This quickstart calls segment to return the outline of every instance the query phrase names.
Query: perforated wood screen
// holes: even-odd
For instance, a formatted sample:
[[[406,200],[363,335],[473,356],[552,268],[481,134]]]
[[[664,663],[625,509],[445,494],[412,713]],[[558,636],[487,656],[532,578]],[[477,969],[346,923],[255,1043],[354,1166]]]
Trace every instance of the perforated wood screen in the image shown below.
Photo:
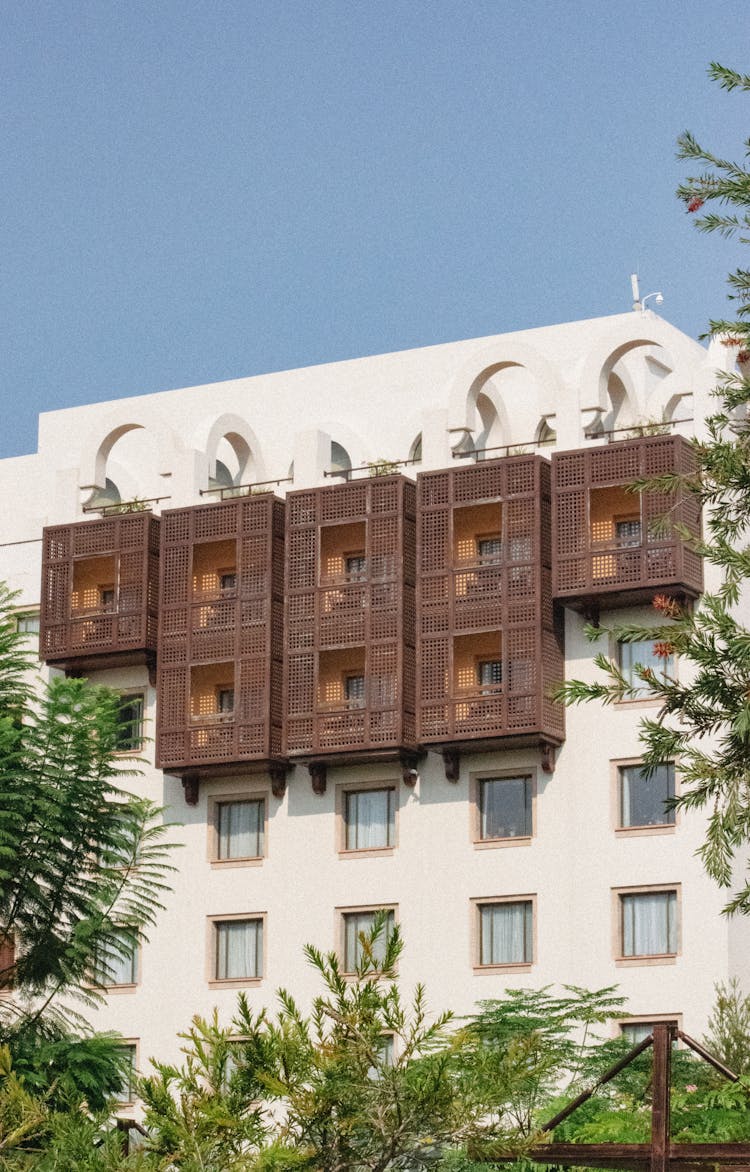
[[[649,599],[658,590],[675,590],[696,597],[703,589],[702,562],[675,530],[678,524],[697,536],[701,531],[697,498],[685,490],[672,494],[650,491],[640,495],[625,492],[623,488],[637,479],[671,473],[690,475],[695,469],[695,459],[689,443],[679,436],[646,436],[605,446],[553,454],[552,463],[554,510],[553,541],[553,588],[555,597],[568,603],[612,606]]]
[[[284,504],[270,493],[225,502],[165,512],[162,518],[161,602],[158,657],[157,762],[161,768],[182,771],[250,761],[271,761],[281,758],[284,519]]]
[[[463,742],[530,742],[538,737],[560,742],[564,734],[563,710],[548,699],[549,688],[563,678],[562,640],[553,620],[550,557],[550,466],[541,457],[518,456],[418,476],[418,739],[425,744],[457,745]]]
[[[156,652],[158,615],[159,519],[146,512],[44,528],[43,546],[40,633],[40,657],[48,662],[73,669],[95,667],[107,656],[115,663],[135,662]]]
[[[322,758],[374,755],[415,748],[415,485],[398,474],[288,494],[287,515],[285,674],[285,752],[289,757]]]

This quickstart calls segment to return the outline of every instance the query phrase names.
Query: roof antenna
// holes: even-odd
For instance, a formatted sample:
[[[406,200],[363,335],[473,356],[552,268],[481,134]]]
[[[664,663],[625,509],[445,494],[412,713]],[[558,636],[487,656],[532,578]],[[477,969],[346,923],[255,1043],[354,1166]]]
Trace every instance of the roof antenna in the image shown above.
[[[654,297],[656,305],[662,305],[664,298],[662,291],[650,293],[641,299],[639,289],[639,278],[636,272],[631,275],[631,285],[633,300],[633,310],[637,312],[646,313],[646,302]]]

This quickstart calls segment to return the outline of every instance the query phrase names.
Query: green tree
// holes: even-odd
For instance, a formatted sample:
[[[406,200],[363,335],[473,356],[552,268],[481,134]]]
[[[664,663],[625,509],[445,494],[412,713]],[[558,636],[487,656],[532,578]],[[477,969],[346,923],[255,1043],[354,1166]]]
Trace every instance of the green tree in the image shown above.
[[[122,1055],[114,1036],[91,1036],[73,1003],[93,1003],[100,995],[94,983],[102,958],[131,947],[144,935],[159,908],[168,867],[160,812],[150,803],[127,792],[120,784],[129,776],[117,762],[117,695],[78,679],[55,678],[46,687],[33,679],[31,659],[13,616],[13,594],[0,585],[0,831],[0,987],[13,992],[0,1000],[0,1040],[10,1048],[16,1076],[41,1093],[52,1086],[59,1101],[85,1100],[92,1109],[102,1105],[121,1080]]]
[[[708,439],[694,443],[698,469],[693,477],[666,476],[632,485],[634,492],[686,490],[696,495],[703,507],[704,538],[693,544],[707,564],[717,569],[721,584],[694,608],[657,595],[653,625],[631,624],[614,628],[618,641],[653,641],[657,655],[677,655],[684,666],[679,678],[661,679],[647,667],[639,670],[637,683],[629,685],[615,664],[602,654],[594,660],[606,675],[601,683],[565,682],[557,696],[570,704],[593,699],[611,703],[647,692],[662,703],[657,715],[641,722],[644,763],[652,769],[665,760],[679,760],[683,787],[675,804],[686,810],[701,808],[708,812],[707,833],[700,852],[708,873],[724,888],[735,888],[725,910],[750,913],[750,878],[738,876],[740,857],[747,867],[747,845],[750,840],[750,630],[741,620],[738,607],[750,584],[750,550],[748,527],[750,511],[750,270],[739,268],[729,276],[730,297],[736,304],[736,319],[711,322],[711,330],[736,348],[739,372],[723,377],[716,391],[717,410],[708,422]],[[738,236],[742,243],[750,243],[750,141],[745,146],[745,164],[727,161],[703,149],[688,132],[679,139],[679,157],[702,164],[705,170],[687,179],[677,192],[691,214],[703,211],[695,223],[700,230]],[[713,63],[709,73],[724,89],[750,92],[750,78]],[[600,628],[587,628],[590,639],[598,640],[607,632]]]
[[[725,983],[718,983],[715,988],[716,1001],[708,1022],[708,1031],[702,1040],[705,1048],[736,1074],[750,1076],[750,996],[741,990],[739,980],[735,977]]]

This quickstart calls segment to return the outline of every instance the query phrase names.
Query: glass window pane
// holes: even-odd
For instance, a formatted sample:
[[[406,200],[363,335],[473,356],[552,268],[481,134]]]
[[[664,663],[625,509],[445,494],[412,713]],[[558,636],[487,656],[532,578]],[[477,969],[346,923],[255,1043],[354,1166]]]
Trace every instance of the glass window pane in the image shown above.
[[[121,1103],[131,1103],[135,1099],[136,1061],[136,1046],[132,1044],[127,1044],[117,1048],[122,1051],[124,1062],[124,1068],[122,1082],[115,1094],[115,1099]]]
[[[372,930],[374,918],[377,913],[373,911],[347,913],[344,916],[344,967],[346,972],[352,972],[356,970],[362,959],[363,948],[361,936],[368,936]],[[373,946],[373,957],[377,963],[384,959],[386,946],[394,924],[394,912],[390,909],[386,914],[386,919],[384,929],[379,935]]]
[[[477,540],[477,548],[478,556],[480,561],[490,563],[500,561],[502,553],[502,543],[500,537],[489,537]]]
[[[647,776],[642,766],[637,765],[620,768],[621,803],[620,812],[620,826],[625,827],[633,827],[675,824],[675,810],[666,806],[667,801],[674,797],[674,766],[670,762],[659,766],[651,776]]]
[[[478,682],[481,687],[485,687],[491,690],[502,684],[503,676],[502,661],[498,659],[481,661],[477,666],[477,670]]]
[[[489,779],[480,781],[480,838],[486,839],[530,836],[532,832],[531,819],[531,779],[526,777]]]
[[[365,698],[365,679],[363,675],[350,675],[345,678],[345,699],[349,702],[352,707],[360,707],[364,706]]]
[[[118,708],[117,717],[116,747],[118,752],[136,751],[142,748],[143,738],[144,695],[128,695],[122,697]]]
[[[617,658],[618,666],[628,685],[640,692],[648,692],[648,686],[640,677],[638,668],[646,668],[652,671],[656,679],[663,682],[674,674],[674,659],[672,655],[664,656],[656,656],[654,649],[656,645],[655,640],[650,639],[633,642],[617,641]]]
[[[622,547],[638,546],[641,542],[641,523],[639,519],[624,519],[615,521],[615,528],[616,542],[617,546]]]
[[[263,856],[264,844],[264,803],[261,799],[251,801],[223,802],[218,805],[218,859],[245,858],[257,858]]]
[[[480,906],[480,965],[530,963],[532,959],[533,910],[531,901],[521,901]]]
[[[379,789],[349,792],[345,795],[346,848],[350,850],[373,849],[393,846],[394,812],[394,801],[395,793],[393,789]]]
[[[138,948],[125,935],[117,937],[117,942],[113,941],[111,945],[101,945],[97,950],[94,965],[95,979],[99,984],[110,987],[135,984],[137,980],[138,954]]]
[[[217,946],[216,969],[216,979],[240,979],[260,977],[262,972],[262,920],[238,920],[216,922],[216,942]]]
[[[626,894],[621,896],[622,916],[622,935],[623,957],[635,956],[672,955],[677,952],[676,891]]]

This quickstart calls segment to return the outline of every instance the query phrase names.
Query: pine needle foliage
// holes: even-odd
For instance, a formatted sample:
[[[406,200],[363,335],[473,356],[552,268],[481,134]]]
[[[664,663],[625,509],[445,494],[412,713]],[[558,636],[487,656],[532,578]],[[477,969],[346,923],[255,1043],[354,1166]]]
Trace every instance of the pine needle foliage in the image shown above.
[[[610,633],[621,642],[652,641],[657,654],[678,656],[681,676],[662,679],[643,666],[631,685],[608,656],[599,653],[594,661],[604,674],[600,682],[567,681],[556,694],[569,705],[594,699],[608,704],[645,695],[662,702],[655,714],[640,723],[644,765],[652,772],[663,761],[679,761],[681,791],[673,805],[686,811],[701,809],[708,813],[706,836],[699,852],[708,873],[731,893],[724,911],[750,914],[750,876],[747,871],[750,836],[750,630],[739,618],[738,603],[747,600],[750,587],[750,271],[740,268],[729,276],[730,297],[736,304],[736,319],[710,322],[710,334],[719,336],[736,351],[738,372],[722,376],[716,391],[717,410],[707,422],[707,439],[694,442],[698,471],[693,477],[666,476],[632,485],[634,491],[692,492],[703,506],[704,538],[697,542],[680,533],[718,573],[719,585],[694,608],[660,595],[654,599],[654,623],[621,625],[610,630],[586,628],[592,642]],[[687,132],[678,139],[679,157],[703,164],[704,170],[688,178],[677,192],[691,214],[711,206],[694,221],[700,230],[738,236],[741,243],[750,244],[750,139],[746,143],[743,163],[723,159],[700,146]],[[708,72],[726,91],[750,92],[750,77],[714,63]]]

